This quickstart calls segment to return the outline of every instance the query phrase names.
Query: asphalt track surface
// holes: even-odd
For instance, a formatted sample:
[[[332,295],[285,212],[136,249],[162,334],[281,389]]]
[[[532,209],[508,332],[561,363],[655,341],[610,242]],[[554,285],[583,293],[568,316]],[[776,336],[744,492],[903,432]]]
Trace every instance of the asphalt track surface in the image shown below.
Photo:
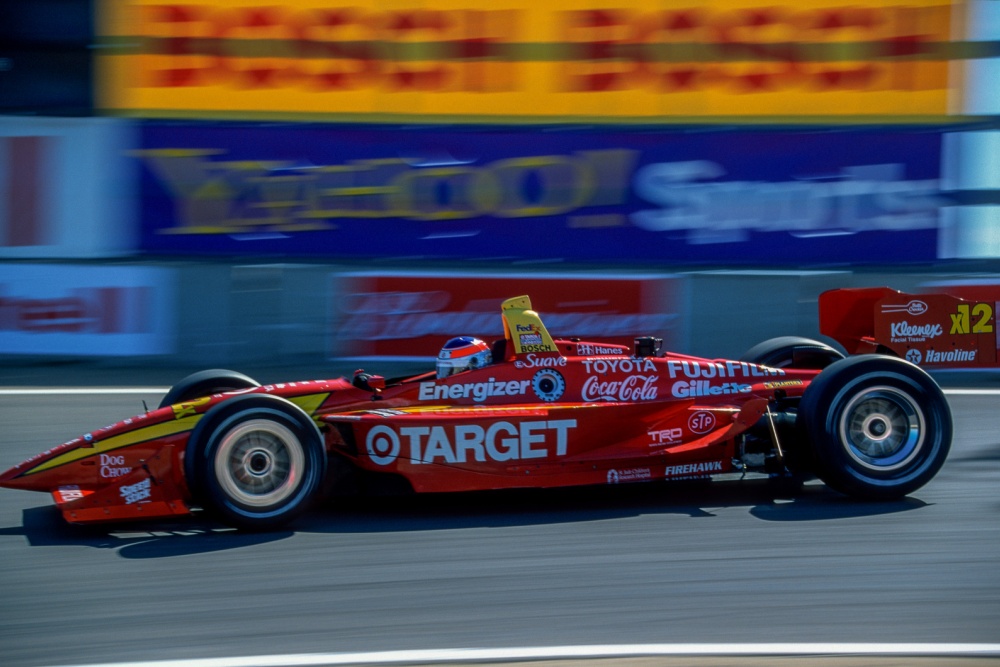
[[[0,663],[10,667],[382,651],[611,645],[910,644],[992,644],[1000,635],[1000,395],[949,392],[956,428],[952,454],[937,478],[907,499],[888,503],[852,502],[816,484],[793,495],[777,494],[760,481],[620,487],[599,490],[488,494],[375,501],[320,508],[283,531],[247,535],[198,518],[112,528],[83,528],[66,525],[43,494],[0,489]],[[154,390],[113,394],[28,394],[20,390],[0,395],[0,466],[5,468],[55,444],[142,411],[142,400],[154,406],[162,395]],[[600,665],[802,665],[795,657],[716,658],[597,660]],[[813,665],[997,664],[996,657],[962,659],[869,657],[857,662],[834,656],[809,658]]]

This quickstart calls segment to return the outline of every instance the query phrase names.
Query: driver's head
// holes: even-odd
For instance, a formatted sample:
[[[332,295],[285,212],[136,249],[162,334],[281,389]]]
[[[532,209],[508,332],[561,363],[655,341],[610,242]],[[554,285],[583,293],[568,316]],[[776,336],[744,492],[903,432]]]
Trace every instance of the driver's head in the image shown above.
[[[480,339],[468,336],[461,336],[449,340],[440,351],[437,360],[437,378],[444,378],[463,371],[482,367],[491,364],[492,357],[489,345]]]

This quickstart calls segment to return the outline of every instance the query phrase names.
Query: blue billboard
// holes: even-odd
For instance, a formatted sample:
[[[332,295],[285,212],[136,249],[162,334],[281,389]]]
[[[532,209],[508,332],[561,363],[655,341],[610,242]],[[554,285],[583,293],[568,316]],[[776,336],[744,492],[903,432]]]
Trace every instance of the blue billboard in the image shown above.
[[[813,265],[918,262],[936,260],[944,200],[940,190],[942,130],[933,128],[715,129],[635,130],[618,128],[402,127],[149,121],[141,125],[141,250],[148,254],[354,259],[533,261],[683,265]]]

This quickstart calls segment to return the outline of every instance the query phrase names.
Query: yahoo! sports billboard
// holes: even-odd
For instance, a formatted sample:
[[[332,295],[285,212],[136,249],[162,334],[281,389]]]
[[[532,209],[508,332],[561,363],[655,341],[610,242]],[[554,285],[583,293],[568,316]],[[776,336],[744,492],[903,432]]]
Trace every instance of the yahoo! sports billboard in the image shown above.
[[[936,259],[942,226],[941,165],[942,128],[737,129],[657,130],[486,127],[472,128],[223,124],[147,121],[141,127],[141,149],[133,154],[141,165],[142,251],[159,254],[301,257],[332,259],[391,258],[428,260],[571,261],[602,263],[785,265],[922,262]]]

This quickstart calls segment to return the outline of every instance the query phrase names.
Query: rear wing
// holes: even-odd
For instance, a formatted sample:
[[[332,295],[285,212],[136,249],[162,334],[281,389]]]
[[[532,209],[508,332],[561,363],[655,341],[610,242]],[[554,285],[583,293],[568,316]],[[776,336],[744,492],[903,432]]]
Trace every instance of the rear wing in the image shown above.
[[[998,348],[996,314],[998,303],[991,291],[963,291],[974,300],[966,300],[945,290],[947,286],[933,286],[931,293],[911,294],[887,288],[836,289],[821,294],[819,300],[820,333],[837,340],[851,355],[876,352],[893,354],[919,365],[932,368],[997,368]]]
[[[903,294],[886,287],[879,288],[837,289],[822,293],[819,298],[819,332],[843,345],[849,354],[861,354],[875,352],[878,344],[875,340],[875,305],[888,296]]]

